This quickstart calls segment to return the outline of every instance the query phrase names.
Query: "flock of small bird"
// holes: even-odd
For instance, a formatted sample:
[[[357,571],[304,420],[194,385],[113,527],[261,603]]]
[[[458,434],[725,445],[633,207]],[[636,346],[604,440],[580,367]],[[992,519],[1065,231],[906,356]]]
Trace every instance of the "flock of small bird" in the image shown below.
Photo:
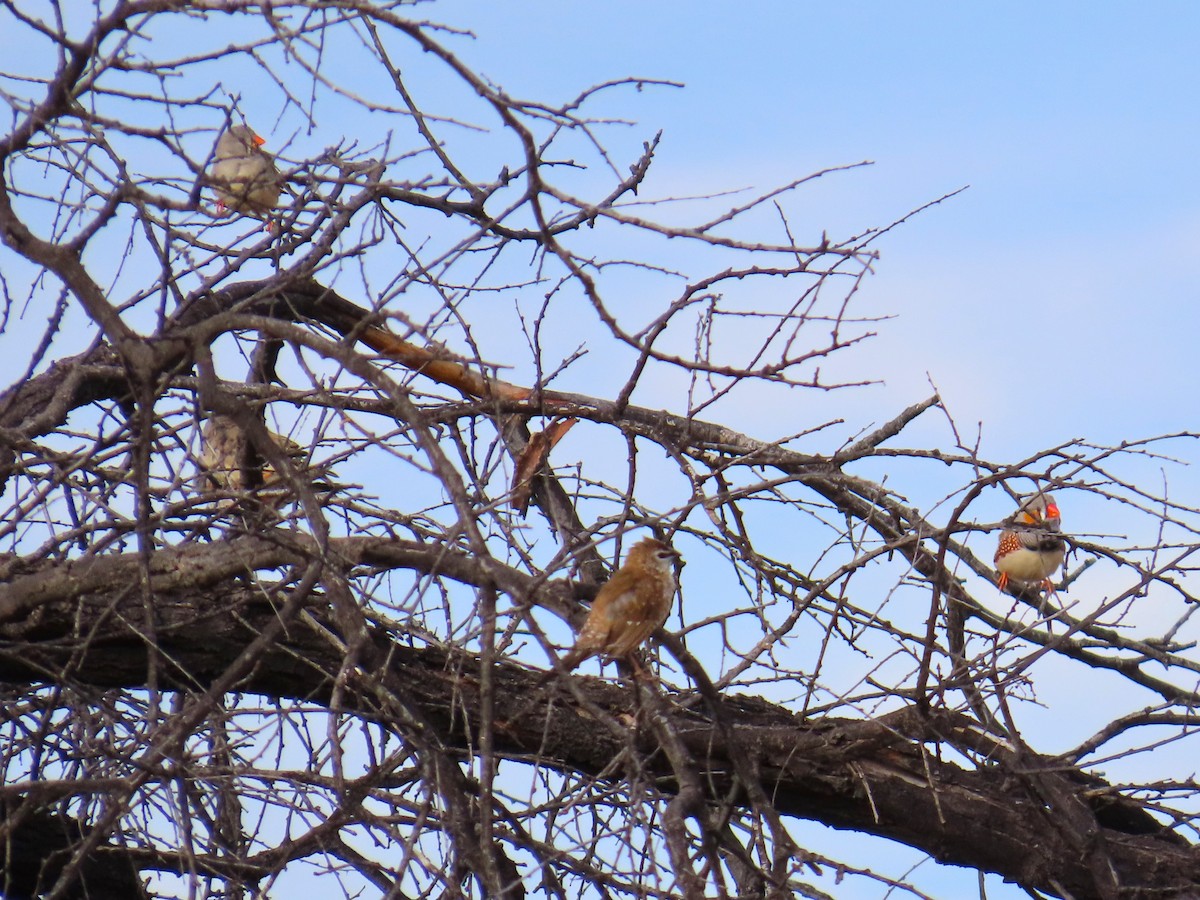
[[[560,661],[568,671],[589,657],[599,655],[606,661],[628,659],[667,620],[676,588],[674,565],[679,553],[659,539],[645,538],[634,546],[617,572],[601,587],[572,649]],[[1039,491],[1027,499],[1002,529],[994,558],[999,588],[1040,589],[1053,594],[1052,576],[1064,562],[1067,546],[1062,536],[1059,508],[1050,494]],[[217,196],[217,211],[244,214],[270,221],[285,185],[273,157],[263,149],[264,140],[245,124],[229,126],[218,139],[209,178]],[[200,464],[211,487],[237,491],[244,488],[245,439],[233,421],[214,415],[206,426]],[[264,486],[274,477],[268,470],[263,472]],[[280,437],[281,449],[289,449]]]

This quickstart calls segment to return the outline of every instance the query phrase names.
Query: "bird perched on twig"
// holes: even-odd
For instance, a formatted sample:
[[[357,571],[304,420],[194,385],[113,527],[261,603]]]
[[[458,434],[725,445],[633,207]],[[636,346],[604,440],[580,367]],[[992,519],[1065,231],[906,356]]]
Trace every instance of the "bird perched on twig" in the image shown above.
[[[241,427],[231,417],[215,414],[208,418],[203,430],[199,459],[201,474],[197,484],[200,490],[211,489],[240,491],[255,487],[268,487],[279,481],[279,475],[269,464],[258,457]],[[282,435],[272,434],[272,439],[289,458],[300,467],[308,456],[306,449]]]
[[[231,125],[219,136],[214,153],[214,163],[209,174],[209,179],[217,194],[217,208],[223,214],[225,210],[266,218],[276,209],[283,187],[282,178],[273,158],[262,148],[265,141],[247,125]]]
[[[573,647],[562,659],[562,666],[569,671],[591,656],[600,655],[607,661],[627,657],[664,623],[669,613],[676,586],[673,564],[680,554],[667,544],[654,538],[644,538],[631,549],[624,564],[600,589]]]
[[[1051,495],[1039,491],[1026,500],[1017,512],[1005,522],[1005,527],[1000,535],[994,562],[1000,574],[997,586],[1003,591],[1011,581],[1024,586],[1036,584],[1051,594],[1055,592],[1050,577],[1062,564],[1065,558],[1067,546],[1061,534],[1060,511]]]

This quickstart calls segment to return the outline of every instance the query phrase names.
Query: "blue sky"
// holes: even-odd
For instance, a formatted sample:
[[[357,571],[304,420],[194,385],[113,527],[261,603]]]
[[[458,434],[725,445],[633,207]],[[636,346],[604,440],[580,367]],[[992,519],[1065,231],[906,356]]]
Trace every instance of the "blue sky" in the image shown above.
[[[519,95],[557,100],[595,82],[628,74],[682,81],[687,88],[621,95],[620,113],[665,134],[657,173],[701,189],[772,185],[826,166],[872,160],[874,167],[842,174],[801,195],[812,216],[800,228],[837,234],[882,224],[965,184],[971,189],[908,223],[880,244],[883,256],[866,293],[874,310],[899,316],[865,352],[888,385],[857,400],[881,415],[925,395],[928,371],[961,423],[983,422],[992,451],[1022,453],[1063,438],[1085,435],[1104,442],[1195,425],[1195,404],[1177,401],[1176,383],[1190,383],[1200,228],[1195,85],[1200,84],[1200,7],[1183,3],[1128,4],[798,3],[523,3],[520,15],[501,5],[451,1],[428,8],[432,17],[471,28],[480,40],[458,48],[463,57]]]

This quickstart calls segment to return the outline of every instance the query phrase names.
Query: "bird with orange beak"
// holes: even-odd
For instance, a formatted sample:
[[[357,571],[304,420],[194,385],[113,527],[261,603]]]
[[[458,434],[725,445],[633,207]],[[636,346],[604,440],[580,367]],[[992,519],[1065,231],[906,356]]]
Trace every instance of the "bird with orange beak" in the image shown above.
[[[222,213],[226,210],[266,218],[276,208],[283,188],[282,178],[273,158],[263,148],[265,141],[246,125],[233,125],[226,129],[219,138],[214,151],[214,163],[208,176],[217,194],[217,207]]]
[[[1067,546],[1061,534],[1060,511],[1052,496],[1039,491],[1025,501],[1018,511],[1005,522],[994,558],[994,564],[999,572],[998,587],[1003,591],[1012,581],[1024,586],[1038,585],[1049,593],[1055,593],[1050,576],[1064,563]]]

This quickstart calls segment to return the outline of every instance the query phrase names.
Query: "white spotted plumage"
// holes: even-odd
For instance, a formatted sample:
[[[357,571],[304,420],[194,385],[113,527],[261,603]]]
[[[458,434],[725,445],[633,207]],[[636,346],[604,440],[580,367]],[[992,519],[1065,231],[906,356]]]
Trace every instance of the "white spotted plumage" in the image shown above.
[[[1003,591],[1011,581],[1025,586],[1038,584],[1049,593],[1054,593],[1051,577],[1064,562],[1067,546],[1061,535],[1060,510],[1051,495],[1039,492],[1028,499],[1006,523],[1006,528],[1001,532],[994,560],[999,573],[998,586]]]
[[[679,554],[668,545],[654,538],[645,538],[632,548],[625,563],[599,591],[573,648],[563,659],[564,668],[571,669],[590,656],[600,655],[609,660],[627,657],[643,643],[667,620],[676,587],[673,562]]]

